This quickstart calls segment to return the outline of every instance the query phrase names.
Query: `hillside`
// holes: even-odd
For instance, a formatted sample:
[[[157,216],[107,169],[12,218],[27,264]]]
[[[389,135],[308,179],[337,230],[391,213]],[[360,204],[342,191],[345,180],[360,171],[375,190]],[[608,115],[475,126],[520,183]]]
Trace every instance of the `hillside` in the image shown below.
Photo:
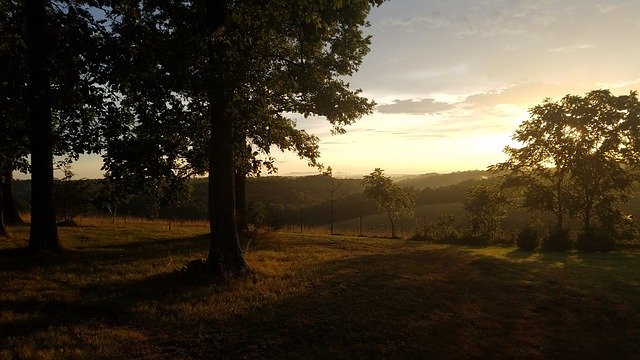
[[[265,217],[270,224],[276,226],[299,225],[301,220],[305,226],[325,226],[331,222],[330,200],[331,196],[332,179],[326,176],[314,175],[315,176],[293,177],[270,176],[247,179],[247,203],[251,213]],[[416,195],[416,209],[412,227],[421,226],[426,222],[430,223],[439,215],[453,215],[461,228],[465,226],[465,214],[462,207],[468,187],[483,184],[494,184],[498,178],[484,171],[467,171],[449,174],[425,174],[412,179],[406,179],[399,182],[403,186],[412,187]],[[348,224],[343,231],[354,232],[359,225],[360,216],[373,227],[382,228],[386,227],[388,222],[383,215],[379,215],[376,205],[362,196],[361,179],[346,179],[338,178],[333,180],[333,185],[337,190],[334,195],[334,223]],[[193,179],[191,183],[192,192],[180,207],[161,207],[155,216],[166,218],[201,220],[207,218],[207,179]],[[101,186],[101,180],[86,180],[82,188],[84,193],[72,194],[79,197],[83,202],[76,213],[82,214],[106,214],[107,210],[100,203],[99,190]],[[118,214],[137,217],[153,217],[150,213],[153,208],[153,200],[148,196],[136,196],[118,209]],[[29,211],[30,181],[21,180],[15,182],[15,191],[19,206],[22,211]],[[510,210],[503,224],[508,231],[519,229],[530,217],[522,211]],[[640,196],[635,196],[628,204],[621,204],[622,211],[640,218]],[[462,181],[454,184],[449,183],[462,179]],[[420,188],[428,184],[434,186]],[[456,209],[445,211],[440,209]]]
[[[423,189],[428,187],[432,188],[436,188],[444,186],[453,185],[472,180],[481,180],[496,177],[496,175],[490,172],[481,170],[470,170],[468,171],[462,171],[445,174],[429,173],[402,180],[397,183],[403,187],[411,187],[417,189]]]

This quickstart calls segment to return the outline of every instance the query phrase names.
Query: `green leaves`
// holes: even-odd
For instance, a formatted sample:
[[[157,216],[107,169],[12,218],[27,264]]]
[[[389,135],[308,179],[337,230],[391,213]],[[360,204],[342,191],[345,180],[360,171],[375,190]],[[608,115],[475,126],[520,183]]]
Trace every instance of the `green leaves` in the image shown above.
[[[384,170],[377,168],[371,173],[364,176],[361,184],[363,188],[363,192],[366,198],[370,199],[375,201],[379,210],[385,210],[388,214],[392,230],[392,237],[395,237],[395,221],[400,214],[412,214],[415,202],[415,195],[412,193],[401,188],[389,177],[384,175]]]

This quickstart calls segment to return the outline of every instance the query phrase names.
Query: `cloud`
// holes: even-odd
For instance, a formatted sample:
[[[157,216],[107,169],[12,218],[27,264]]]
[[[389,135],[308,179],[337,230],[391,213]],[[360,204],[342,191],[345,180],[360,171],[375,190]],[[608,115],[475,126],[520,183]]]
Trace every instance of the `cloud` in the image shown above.
[[[568,89],[560,85],[543,83],[521,83],[506,88],[474,94],[469,96],[463,101],[461,105],[471,107],[491,108],[500,105],[505,104],[523,107],[529,107],[541,103],[544,98],[552,98],[557,99],[569,93]]]
[[[568,46],[549,49],[548,51],[552,52],[565,53],[569,53],[585,49],[592,48],[595,46],[591,44],[576,44],[574,45]]]
[[[489,3],[460,3],[438,2],[429,4],[430,11],[424,11],[426,7],[415,7],[412,15],[406,16],[406,12],[387,19],[380,25],[384,27],[394,27],[403,29],[408,32],[442,29],[450,33],[460,36],[478,35],[484,37],[491,37],[502,34],[521,35],[531,35],[536,29],[550,25],[556,22],[557,9],[547,0],[509,0],[507,5],[500,1]]]
[[[384,27],[388,26],[393,27],[404,28],[411,32],[415,31],[417,28],[421,28],[425,27],[432,30],[434,29],[447,28],[451,25],[450,20],[444,17],[440,14],[436,12],[423,16],[391,19],[386,21],[381,25]]]
[[[376,108],[378,112],[388,114],[434,114],[454,108],[455,106],[451,104],[435,101],[434,99],[427,98],[415,100],[412,99],[404,100],[395,99],[392,104],[388,104],[380,105]]]
[[[620,83],[605,83],[599,82],[595,84],[600,88],[605,89],[609,89],[615,94],[627,94],[631,91],[636,91],[640,90],[640,79],[637,79],[629,81]]]
[[[597,4],[597,7],[600,13],[603,14],[609,13],[615,11],[618,7],[618,6],[611,4]]]

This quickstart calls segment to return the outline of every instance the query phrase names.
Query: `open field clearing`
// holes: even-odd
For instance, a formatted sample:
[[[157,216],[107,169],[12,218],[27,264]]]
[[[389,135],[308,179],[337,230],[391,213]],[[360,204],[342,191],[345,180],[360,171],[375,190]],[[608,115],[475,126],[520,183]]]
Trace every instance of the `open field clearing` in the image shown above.
[[[262,234],[248,244],[246,259],[256,274],[222,285],[202,284],[177,271],[190,260],[205,257],[208,247],[207,227],[203,224],[173,225],[170,232],[166,223],[140,221],[124,223],[83,219],[78,227],[60,228],[61,241],[68,250],[60,257],[41,259],[26,258],[22,250],[26,245],[28,227],[10,227],[13,238],[0,242],[0,358],[321,358],[633,358],[640,354],[640,253],[634,252],[594,253],[530,253],[502,247],[472,248],[398,240],[287,233]]]

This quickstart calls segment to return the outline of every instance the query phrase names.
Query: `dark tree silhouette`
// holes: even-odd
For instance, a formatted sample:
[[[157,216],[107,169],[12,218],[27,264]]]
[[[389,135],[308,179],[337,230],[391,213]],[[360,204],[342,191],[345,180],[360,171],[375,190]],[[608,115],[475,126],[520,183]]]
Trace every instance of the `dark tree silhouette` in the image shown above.
[[[415,200],[413,194],[400,188],[390,177],[384,175],[384,170],[377,168],[371,174],[365,175],[362,181],[364,195],[368,198],[376,202],[379,210],[384,210],[387,214],[391,227],[392,237],[396,238],[396,223],[400,214],[412,214]]]
[[[49,71],[50,45],[47,10],[47,0],[26,0],[26,20],[27,68],[29,76],[27,98],[29,113],[28,117],[31,130],[30,141],[32,189],[31,224],[30,228],[29,249],[35,252],[60,252],[62,248],[58,237],[56,224],[53,187],[53,124],[51,110],[51,97]]]
[[[585,232],[592,228],[594,218],[599,218],[599,225],[604,226],[617,211],[614,205],[628,200],[632,194],[633,186],[638,180],[638,168],[640,155],[637,136],[640,131],[640,124],[638,120],[640,105],[636,92],[616,97],[608,90],[594,90],[584,96],[568,95],[556,102],[546,98],[542,104],[530,109],[531,118],[521,124],[512,137],[523,145],[518,148],[508,147],[504,150],[509,156],[508,161],[489,167],[495,171],[507,171],[504,181],[505,186],[520,189],[522,196],[522,205],[532,210],[553,212],[557,220],[556,229],[562,229],[565,225],[565,217],[577,215],[581,217]]]
[[[2,210],[4,217],[5,223],[11,225],[19,225],[25,223],[20,216],[14,196],[13,191],[13,177],[12,172],[9,168],[5,168],[2,175],[0,182],[2,182]]]
[[[209,211],[212,239],[207,265],[213,277],[246,273],[247,269],[238,245],[237,206],[235,174],[244,161],[245,143],[252,147],[251,161],[275,171],[270,153],[272,146],[294,151],[314,165],[318,156],[317,138],[296,128],[296,123],[285,114],[324,115],[333,125],[336,132],[372,110],[373,103],[359,96],[359,90],[353,90],[339,77],[351,75],[356,70],[367,51],[370,40],[362,32],[370,8],[382,1],[344,2],[329,0],[305,4],[295,1],[248,1],[188,2],[158,1],[151,5],[142,3],[120,9],[112,28],[119,35],[114,38],[115,47],[122,52],[117,55],[114,78],[118,79],[118,92],[123,95],[121,119],[131,119],[121,130],[108,148],[105,165],[110,177],[123,179],[138,176],[143,180],[154,174],[161,176],[207,172],[209,176]],[[148,149],[148,153],[130,154],[131,148]],[[167,129],[172,129],[181,135],[177,141]]]

